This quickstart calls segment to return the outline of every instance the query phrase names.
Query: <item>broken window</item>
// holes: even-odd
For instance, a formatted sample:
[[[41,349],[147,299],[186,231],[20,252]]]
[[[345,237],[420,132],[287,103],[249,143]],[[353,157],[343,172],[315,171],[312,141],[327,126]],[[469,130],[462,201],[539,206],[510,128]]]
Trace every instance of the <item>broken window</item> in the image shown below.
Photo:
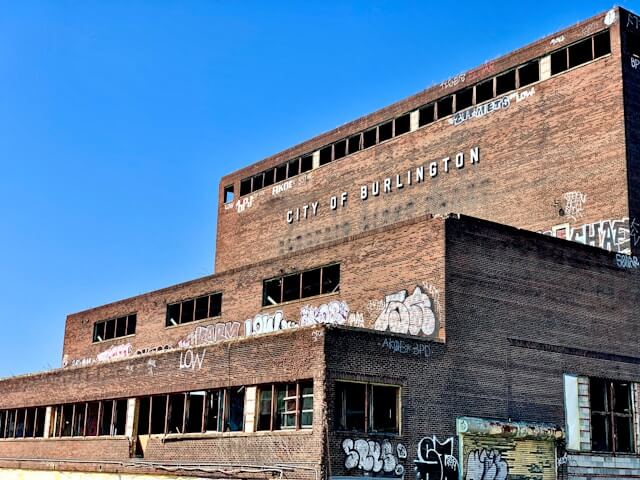
[[[473,105],[473,87],[469,87],[456,93],[456,111],[460,111],[469,107]]]
[[[354,153],[361,150],[362,135],[361,134],[357,134],[353,136],[351,136],[348,140],[348,152],[349,154]]]
[[[283,279],[283,294],[282,301],[285,302],[297,300],[299,299],[301,294],[300,289],[300,274],[287,275]]]
[[[555,52],[551,54],[551,74],[554,75],[560,73],[568,69],[567,54],[567,50],[566,48]]]
[[[263,188],[264,180],[264,173],[262,172],[253,177],[252,191],[256,191],[261,189]]]
[[[341,141],[334,144],[334,160],[336,160],[344,157],[347,153],[347,143],[346,139]]]
[[[494,79],[492,78],[476,85],[475,90],[476,88],[476,104],[480,104],[493,98],[494,96],[493,91],[493,87]]]
[[[16,410],[10,410],[8,411],[7,412],[7,416],[6,423],[7,421],[6,432],[6,438],[13,438],[15,437],[16,425]]]
[[[94,324],[93,333],[93,341],[94,343],[135,334],[137,319],[136,314],[130,314],[130,315],[108,320],[101,321]]]
[[[321,272],[322,278],[322,294],[333,293],[339,291],[340,281],[340,264],[334,264],[329,266],[323,267]]]
[[[100,408],[100,402],[90,402],[87,406],[87,415],[85,436],[98,436],[98,428]]]
[[[181,393],[179,394],[175,394],[169,395],[169,404],[167,422],[168,428],[167,433],[184,433],[183,423],[184,419],[185,393]]]
[[[116,330],[115,337],[121,337],[126,336],[126,327],[127,317],[120,317],[116,319]]]
[[[607,30],[597,34],[593,37],[594,47],[594,58],[598,58],[605,55],[611,53],[610,36],[609,31]]]
[[[6,418],[6,411],[0,411],[0,438],[5,438],[5,431],[6,424],[5,426]]]
[[[300,168],[301,173],[303,173],[309,171],[313,169],[313,156],[311,155],[306,155],[308,156],[303,156],[301,159],[301,170]]]
[[[267,187],[274,184],[275,180],[275,168],[265,171],[263,186]]]
[[[224,390],[212,390],[207,392],[205,414],[205,431],[222,431],[223,429],[224,397]]]
[[[363,148],[365,149],[373,146],[377,144],[377,128],[373,128],[373,129],[368,130],[363,133]]]
[[[287,174],[288,178],[298,175],[300,172],[300,160],[301,159],[298,158],[291,160],[288,163],[288,172]]]
[[[378,127],[379,131],[378,136],[378,141],[381,142],[385,141],[393,137],[393,121],[390,121],[383,124]]]
[[[593,39],[589,38],[568,47],[569,53],[569,68],[577,66],[587,62],[593,60],[592,40]]]
[[[539,81],[539,64],[538,60],[534,60],[536,61],[529,62],[518,68],[519,88]]]
[[[511,70],[507,72],[497,76],[496,79],[496,96],[498,96],[516,89],[516,74],[515,70]]]
[[[151,411],[150,415],[151,421],[151,434],[165,434],[165,426],[167,402],[167,395],[161,395],[159,396],[153,396],[151,400]]]
[[[85,418],[86,404],[74,404],[74,410],[72,426],[72,436],[84,436],[84,428]]]
[[[37,409],[33,408],[27,408],[25,411],[25,421],[24,434],[25,438],[34,438],[35,420],[36,422]]]
[[[258,390],[258,420],[256,426],[257,431],[311,428],[313,421],[313,381],[304,381],[304,382],[284,384],[275,384],[260,386]]]
[[[302,273],[302,298],[306,298],[318,295],[321,293],[321,269],[315,269]]]
[[[258,431],[271,430],[273,429],[272,422],[272,414],[273,386],[269,384],[268,386],[260,387],[258,391],[258,410],[257,429]]]
[[[144,397],[139,399],[138,413],[137,428],[137,435],[148,435],[150,432],[149,428],[150,424],[150,409],[151,397]]]
[[[281,302],[282,296],[282,278],[273,279],[264,281],[263,290],[263,306],[276,305]]]
[[[452,114],[453,112],[453,96],[450,95],[441,99],[437,101],[437,118],[440,119]]]
[[[242,431],[244,426],[244,413],[245,391],[245,386],[240,387],[235,387],[227,389],[228,395],[228,399],[226,425],[225,431]]]
[[[631,453],[635,452],[633,433],[633,418],[631,396],[631,383],[627,382],[607,380],[596,378],[591,378],[589,391],[591,411],[591,434],[593,451],[620,453]]]
[[[223,195],[224,203],[228,203],[233,202],[234,198],[234,187],[233,185],[229,185],[224,187]]]
[[[100,342],[104,340],[105,338],[105,322],[98,322],[94,324],[94,327],[93,342]]]
[[[72,432],[73,412],[73,404],[62,405],[62,417],[61,432],[60,437],[67,437],[71,436]]]
[[[240,196],[242,196],[250,194],[252,190],[252,178],[250,177],[242,180],[241,179],[240,186]]]
[[[336,382],[336,418],[337,426],[340,430],[399,434],[400,430],[399,400],[400,396],[400,388],[396,386],[365,384],[367,383],[343,382]]]
[[[332,146],[328,146],[320,150],[320,160],[319,164],[324,165],[330,163],[332,160]]]
[[[105,436],[109,436],[113,434],[112,424],[113,416],[114,405],[114,401],[110,400],[102,401],[102,412],[100,426],[99,435]]]
[[[423,107],[419,111],[419,127],[432,123],[434,121],[435,109],[434,103]]]
[[[275,175],[275,179],[276,183],[279,182],[286,180],[287,176],[287,164],[283,164],[276,167]]]
[[[222,293],[218,292],[193,299],[186,300],[179,303],[167,305],[167,313],[165,325],[168,327],[199,320],[220,316],[221,312]]]
[[[25,409],[18,409],[16,412],[16,421],[15,434],[15,438],[24,438],[25,421]]]
[[[185,433],[199,433],[203,431],[203,426],[206,392],[204,391],[196,391],[186,393],[185,412]]]
[[[111,319],[106,322],[105,333],[105,340],[107,340],[115,338],[115,325],[116,319]]]
[[[263,281],[263,306],[276,305],[283,302],[294,301],[300,299],[327,293],[333,293],[339,291],[340,277],[340,264],[334,264],[328,266]]]
[[[411,127],[410,117],[410,113],[405,114],[399,117],[394,120],[395,124],[395,128],[394,133],[395,136],[401,135],[409,132]]]
[[[34,437],[40,438],[44,437],[45,426],[46,416],[46,407],[39,407],[35,409],[34,432]]]

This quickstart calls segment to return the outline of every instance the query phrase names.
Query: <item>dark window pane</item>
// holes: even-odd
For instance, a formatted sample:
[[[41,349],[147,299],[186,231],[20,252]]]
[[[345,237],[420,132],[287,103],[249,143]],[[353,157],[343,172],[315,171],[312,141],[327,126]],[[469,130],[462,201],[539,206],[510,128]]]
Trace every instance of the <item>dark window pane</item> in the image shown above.
[[[87,413],[86,436],[98,436],[98,424],[99,406],[99,402],[91,402],[88,404]]]
[[[321,269],[316,269],[302,273],[302,298],[305,298],[321,294],[320,275]]]
[[[357,134],[349,138],[348,143],[348,153],[350,154],[359,151],[361,148],[361,134]]]
[[[6,434],[6,438],[13,438],[15,435],[16,410],[10,410],[8,411],[7,412],[7,421]]]
[[[126,335],[126,326],[127,318],[126,316],[124,317],[120,317],[116,319],[116,337],[122,337]]]
[[[73,429],[72,436],[84,436],[84,424],[86,405],[85,403],[79,403],[75,404],[74,415]]]
[[[606,415],[596,414],[592,414],[591,419],[592,450],[597,451],[611,451],[610,432],[609,417]]]
[[[192,392],[187,393],[187,399],[186,406],[187,404],[186,417],[186,424],[185,433],[198,433],[202,431],[203,412],[205,404],[205,398],[206,392],[202,391]]]
[[[100,427],[100,436],[107,436],[112,435],[112,426],[113,414],[114,400],[102,401],[102,413]],[[66,422],[66,415],[65,420]]]
[[[287,179],[287,164],[283,164],[276,167],[276,182],[279,182]]]
[[[398,396],[399,390],[397,387],[377,386],[375,385],[371,387],[371,406],[372,430],[377,432],[394,433],[398,433]]]
[[[25,425],[24,429],[26,438],[32,438],[34,435],[34,424],[36,412],[36,408],[30,408],[26,409],[25,416]]]
[[[437,114],[438,120],[452,114],[453,112],[453,96],[447,96],[437,102]]]
[[[256,191],[262,189],[263,187],[264,177],[264,173],[262,172],[253,177],[253,182],[252,191]]]
[[[345,140],[335,143],[334,146],[334,159],[336,160],[345,156],[346,156],[347,152],[346,147],[347,149],[347,144],[346,140]]]
[[[480,104],[493,98],[493,78],[485,81],[481,83],[476,86],[476,104]]]
[[[21,438],[24,436],[25,422],[25,409],[18,409],[16,415],[16,420],[15,437],[17,438]]]
[[[395,136],[401,135],[410,131],[410,114],[406,114],[395,119]]]
[[[460,91],[456,93],[456,111],[460,111],[473,105],[473,87],[471,87]]]
[[[226,431],[243,431],[244,409],[244,404],[245,388],[243,387],[238,388],[234,387],[229,389],[229,412],[227,418],[227,426]]]
[[[282,279],[278,278],[264,281],[264,285],[263,306],[274,305],[278,304],[282,302],[282,294],[281,289]]]
[[[567,70],[567,52],[566,48],[551,54],[551,74],[554,75],[563,71]]]
[[[324,165],[331,162],[332,160],[332,146],[328,146],[320,150],[320,162],[319,160],[320,165]]]
[[[284,302],[296,300],[300,299],[300,274],[296,274],[292,275],[289,275],[283,278],[283,300]]]
[[[183,433],[183,420],[184,410],[185,394],[181,393],[179,394],[173,394],[169,396],[168,428],[167,433]]]
[[[234,199],[234,188],[233,184],[228,186],[224,187],[224,203],[229,203],[233,201]]]
[[[193,321],[194,317],[194,300],[188,300],[183,302],[182,303],[182,308],[181,312],[180,323],[187,323]]]
[[[111,339],[115,338],[115,329],[116,321],[115,319],[111,319],[106,322],[105,335],[105,340]]]
[[[163,434],[165,430],[166,406],[166,401],[167,397],[164,395],[152,397],[152,401],[151,424],[151,434]]]
[[[45,426],[46,414],[46,407],[38,407],[36,410],[36,415],[34,429],[35,427],[34,436],[38,438],[44,437]],[[0,432],[0,438],[3,436]],[[2,426],[0,426],[1,431]]]
[[[216,293],[209,296],[210,300],[209,311],[209,317],[216,317],[221,315],[222,293]]]
[[[277,386],[276,391],[276,417],[274,420],[274,429],[280,430],[283,429],[296,429],[297,413],[297,402],[296,398],[297,392],[296,384],[285,384]]]
[[[518,69],[519,81],[519,86],[521,87],[537,82],[539,79],[539,61],[535,60],[524,65]]]
[[[6,412],[4,411],[0,411],[0,438],[5,438],[5,430]]]
[[[312,155],[308,155],[301,158],[301,173],[303,173],[309,171],[313,169],[313,159]]]
[[[131,335],[135,334],[137,322],[137,314],[133,314],[128,316],[127,331],[127,335]]]
[[[214,390],[207,393],[206,418],[206,431],[222,431],[222,416],[224,401],[224,395],[222,390]]]
[[[288,177],[292,177],[295,176],[299,174],[300,166],[300,159],[298,158],[293,160],[289,161],[288,173]]]
[[[357,383],[337,382],[336,397],[337,402],[336,409],[336,414],[338,429],[345,430],[365,431],[365,393],[366,385]]]
[[[242,180],[241,179],[240,188],[240,196],[243,196],[248,194],[251,193],[251,183],[252,179],[250,178],[246,178]]]
[[[582,41],[569,47],[569,67],[571,68],[582,64],[592,60],[593,59],[592,44],[592,38],[587,39]]]
[[[264,177],[264,181],[263,186],[266,187],[274,184],[275,180],[275,168],[266,171]]]
[[[615,416],[615,425],[616,447],[614,451],[624,453],[633,453],[633,428],[632,417],[621,417]]]
[[[139,435],[145,435],[149,434],[149,419],[150,409],[151,397],[144,397],[139,400],[139,404],[138,425],[137,431]]]
[[[204,296],[196,299],[195,302],[195,320],[201,320],[209,317],[209,296]]]
[[[379,142],[382,142],[391,138],[392,138],[393,134],[393,123],[394,122],[390,121],[388,122],[383,124],[379,126]]]
[[[171,326],[180,324],[180,303],[167,306],[167,313],[166,326]]]
[[[607,394],[606,381],[602,379],[598,378],[590,378],[590,402],[591,410],[593,411],[606,412],[608,403],[607,399],[608,395]]]
[[[605,55],[611,53],[610,38],[609,31],[606,31],[599,34],[595,35],[594,40],[594,47],[595,59]]]
[[[631,414],[630,384],[621,382],[613,382],[614,398],[613,411],[617,413]]]
[[[377,144],[377,130],[378,129],[375,128],[368,130],[363,133],[363,148],[368,148]]]
[[[113,435],[124,435],[126,428],[127,406],[128,403],[126,399],[122,399],[115,402],[116,409],[114,421],[113,431]]]
[[[104,340],[105,338],[105,322],[97,322],[94,326],[94,337],[93,341],[95,342],[99,342]]]
[[[340,265],[338,264],[327,266],[328,267],[323,267],[322,278],[322,293],[331,293],[339,291],[340,279]]]
[[[272,391],[271,386],[267,386],[261,390],[260,388],[258,399],[258,413],[257,430],[270,430],[271,426],[272,395]]]
[[[435,117],[435,107],[433,103],[424,107],[419,110],[419,126],[423,126],[429,124],[433,122]]]
[[[73,405],[64,405],[62,408],[62,422],[63,420],[62,429],[62,436],[67,437],[71,436],[72,431],[73,411]]]
[[[516,86],[516,80],[515,69],[510,71],[496,77],[496,95],[500,95],[506,93],[510,91],[515,90]]]

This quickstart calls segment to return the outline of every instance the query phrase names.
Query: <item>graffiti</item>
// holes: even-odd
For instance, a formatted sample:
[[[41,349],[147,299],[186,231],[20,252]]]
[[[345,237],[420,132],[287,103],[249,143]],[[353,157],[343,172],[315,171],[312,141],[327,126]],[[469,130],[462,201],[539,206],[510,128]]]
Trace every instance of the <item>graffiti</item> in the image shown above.
[[[640,59],[639,59],[635,57],[632,57],[630,58],[631,66],[633,69],[638,69],[638,66],[640,66]]]
[[[206,326],[199,326],[182,340],[178,342],[178,348],[195,347],[201,345],[208,344],[227,339],[234,338],[239,336],[240,323],[236,322],[229,322],[225,323],[219,323]]]
[[[613,24],[616,20],[616,13],[615,9],[610,9],[605,16],[604,21],[603,21],[606,26],[609,26]]]
[[[258,314],[252,319],[245,320],[245,335],[248,336],[294,328],[298,327],[297,323],[285,320],[282,311],[278,311],[273,314]]]
[[[458,480],[458,462],[453,453],[453,444],[454,440],[452,437],[443,442],[439,441],[436,436],[424,438],[419,442],[417,452],[417,459],[415,463],[416,476],[418,480]]]
[[[563,193],[565,194],[563,196],[564,202],[563,213],[567,216],[571,218],[575,221],[583,216],[584,206],[587,200],[587,194],[577,191]]]
[[[136,350],[135,355],[141,355],[158,352],[172,349],[173,348],[169,345],[167,344],[165,345],[153,347],[149,347]]]
[[[640,241],[640,225],[637,223],[635,218],[633,218],[630,223],[629,226],[630,235],[630,239],[633,243],[634,248]]]
[[[508,109],[514,100],[517,103],[534,95],[535,91],[535,87],[527,90],[510,94],[498,99],[490,101],[480,105],[474,106],[455,114],[453,117],[448,120],[449,124],[456,126],[475,118],[481,118],[493,112],[503,109]]]
[[[151,375],[155,374],[154,373],[154,369],[157,367],[156,360],[154,359],[149,359],[147,363],[148,374]]]
[[[561,43],[565,41],[565,37],[566,36],[562,35],[552,39],[550,42],[551,45],[556,45]]]
[[[624,254],[616,254],[616,263],[619,268],[635,269],[639,267],[640,263],[637,256],[633,256]]]
[[[627,18],[626,27],[627,28],[632,27],[636,29],[640,29],[640,18],[630,13],[629,13]],[[615,16],[615,11],[614,14]]]
[[[321,330],[316,330],[312,332],[312,337],[314,342],[316,342],[320,340],[320,339],[324,337],[324,332]]]
[[[431,354],[431,347],[427,344],[404,342],[406,341],[395,339],[386,339],[383,341],[382,348],[396,353],[407,354],[428,358]]]
[[[132,352],[132,348],[131,344],[124,344],[120,345],[115,345],[104,351],[98,354],[96,358],[98,362],[103,362],[123,358],[130,356]]]
[[[630,253],[631,239],[629,220],[627,217],[617,220],[604,220],[576,227],[572,227],[568,224],[559,225],[548,231],[538,232],[547,235],[570,240],[580,243],[601,248],[609,251],[628,254]]]
[[[238,213],[240,213],[252,207],[254,197],[252,194],[251,196],[241,199],[237,200],[236,205],[236,209]]]
[[[345,467],[349,470],[357,468],[366,472],[370,472],[379,473],[379,472],[390,473],[400,476],[404,474],[404,466],[399,463],[399,459],[405,459],[407,455],[406,447],[401,444],[397,444],[395,451],[389,440],[384,440],[380,443],[376,441],[361,439],[354,440],[350,439],[345,439],[342,443],[342,447],[346,455],[345,462]]]
[[[461,73],[440,83],[440,88],[443,89],[455,86],[459,84],[464,83],[466,79],[466,75],[465,73]]]
[[[484,448],[470,452],[467,459],[465,480],[506,480],[508,473],[508,465],[497,450],[492,450],[488,451]]]
[[[193,352],[190,348],[189,350],[180,353],[179,369],[183,369],[200,370],[204,364],[206,349],[203,349],[201,355]]]
[[[407,291],[403,290],[385,297],[385,307],[378,317],[374,324],[374,329],[382,331],[388,330],[395,333],[400,333],[414,335],[423,335],[427,337],[433,337],[437,335],[438,331],[438,321],[433,313],[431,301],[427,295],[423,293],[420,286],[417,286],[412,294],[407,297]]]
[[[323,304],[318,307],[308,306],[301,307],[300,319],[300,325],[305,326],[319,324],[335,324],[342,325],[348,322],[349,316],[349,308],[345,301],[332,301],[327,304]]]
[[[363,314],[359,312],[350,312],[347,321],[347,325],[353,327],[365,328]]]
[[[366,305],[365,308],[369,313],[377,315],[385,308],[385,304],[384,300],[369,300]]]
[[[276,196],[294,187],[294,182],[293,180],[289,180],[273,187],[272,188],[272,196]]]
[[[437,288],[427,282],[423,282],[422,284],[424,288],[424,293],[431,299],[432,305],[432,309],[438,318],[442,318],[442,308],[440,300],[440,294]]]

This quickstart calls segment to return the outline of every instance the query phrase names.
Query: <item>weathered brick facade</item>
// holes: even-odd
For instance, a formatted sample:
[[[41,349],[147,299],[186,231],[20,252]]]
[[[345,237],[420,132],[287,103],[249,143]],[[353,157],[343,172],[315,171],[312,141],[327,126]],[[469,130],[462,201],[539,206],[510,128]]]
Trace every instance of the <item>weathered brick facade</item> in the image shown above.
[[[0,380],[0,477],[15,478],[13,469],[134,475],[262,478],[341,479],[351,477],[430,480],[538,480],[635,477],[640,476],[640,340],[635,301],[640,289],[636,248],[639,160],[637,75],[640,71],[640,44],[627,32],[640,33],[640,18],[616,8],[458,77],[221,179],[216,274],[68,316],[61,369]],[[421,106],[454,92],[453,109],[466,98],[462,90],[515,68],[514,89],[499,92],[502,80],[495,80],[491,109],[473,106],[421,127]],[[320,166],[325,146],[412,111],[390,128],[392,138]],[[309,171],[238,197],[242,180],[306,153]],[[98,330],[101,322],[136,316],[119,330]],[[569,59],[566,71],[555,71],[559,51]],[[198,321],[198,299],[206,298],[206,315]],[[235,201],[225,203],[225,188],[234,185]],[[221,311],[211,306],[212,294],[221,295]],[[478,86],[468,97],[473,105],[481,94]],[[540,79],[527,83],[533,64]]]

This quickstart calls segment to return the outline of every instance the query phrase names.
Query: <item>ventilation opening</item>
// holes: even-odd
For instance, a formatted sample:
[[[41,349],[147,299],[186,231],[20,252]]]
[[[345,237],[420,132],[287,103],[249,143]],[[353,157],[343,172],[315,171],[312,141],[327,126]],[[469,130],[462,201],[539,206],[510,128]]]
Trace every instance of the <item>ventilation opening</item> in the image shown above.
[[[320,150],[320,165],[324,165],[330,163],[332,160],[332,146],[328,146]]]
[[[551,54],[551,74],[554,75],[563,71],[567,70],[567,49],[562,49],[562,50],[555,52]]]
[[[410,131],[410,114],[406,114],[395,119],[395,134],[396,136],[404,134]]]
[[[347,149],[347,142],[348,141],[344,140],[334,144],[334,160],[336,160],[345,156],[346,156],[347,152],[346,147]]]
[[[283,164],[281,165],[276,167],[275,176],[275,180],[276,182],[280,182],[286,180],[287,176],[287,164]]]
[[[431,104],[424,107],[419,110],[419,127],[432,123],[434,120],[434,115],[435,111],[434,104]]]
[[[481,83],[476,86],[476,104],[480,104],[493,98],[493,78]]]
[[[312,155],[308,155],[301,158],[301,173],[303,173],[309,171],[313,169],[313,159]]]
[[[288,171],[287,175],[289,178],[295,176],[299,174],[300,166],[300,159],[298,158],[288,162]]]
[[[241,181],[240,186],[240,196],[243,196],[248,194],[251,193],[251,178],[246,178]]]
[[[594,50],[595,58],[597,58],[611,53],[610,39],[610,35],[608,30],[598,34],[594,36]],[[640,56],[640,42],[638,36],[634,34],[634,37],[636,37],[636,52],[630,52],[635,55]]]
[[[440,119],[449,115],[453,114],[453,96],[447,96],[437,102],[437,118]]]
[[[229,185],[224,187],[224,203],[229,203],[233,201],[234,199],[234,187],[233,185]]]
[[[519,81],[519,86],[522,87],[539,81],[539,64],[537,60],[526,64],[518,69]]]
[[[510,91],[515,90],[516,86],[516,80],[515,70],[510,71],[496,77],[496,95],[500,95]]]
[[[571,68],[593,60],[592,44],[592,40],[593,39],[589,38],[573,45],[569,47],[569,68]]]
[[[372,129],[364,132],[363,137],[363,148],[368,148],[375,145],[377,142],[377,130],[378,129],[374,128]]]
[[[264,179],[264,187],[267,187],[271,185],[275,182],[275,169],[270,169],[265,172]]]
[[[348,153],[350,154],[359,151],[361,148],[361,134],[357,134],[349,138],[348,143]]]
[[[460,111],[473,105],[473,89],[472,87],[460,91],[456,93],[456,111]]]

